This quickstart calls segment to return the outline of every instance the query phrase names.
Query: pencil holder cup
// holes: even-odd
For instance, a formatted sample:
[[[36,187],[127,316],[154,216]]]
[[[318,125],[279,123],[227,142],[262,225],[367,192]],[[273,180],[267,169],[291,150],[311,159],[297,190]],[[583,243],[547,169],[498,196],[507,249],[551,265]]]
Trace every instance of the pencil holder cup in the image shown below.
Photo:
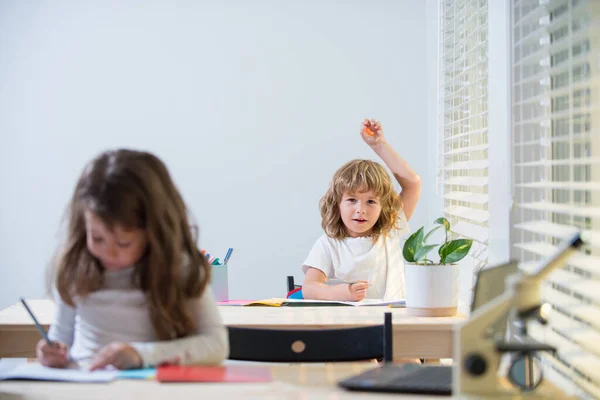
[[[216,301],[229,301],[228,288],[228,265],[211,265],[212,270],[211,285],[214,295]]]

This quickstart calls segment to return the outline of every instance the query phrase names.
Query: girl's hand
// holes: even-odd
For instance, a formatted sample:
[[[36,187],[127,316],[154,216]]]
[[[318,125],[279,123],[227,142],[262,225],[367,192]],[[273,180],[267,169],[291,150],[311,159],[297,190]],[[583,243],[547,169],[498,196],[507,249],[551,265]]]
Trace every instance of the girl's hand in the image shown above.
[[[368,145],[372,146],[376,145],[385,141],[385,138],[383,134],[383,130],[380,123],[374,119],[366,119],[362,122],[360,134],[363,139]]]
[[[68,348],[65,344],[54,341],[54,346],[50,346],[46,340],[42,339],[36,344],[36,353],[38,361],[45,366],[55,368],[66,368],[69,362],[68,357]]]
[[[135,349],[126,343],[117,342],[113,342],[100,350],[93,360],[90,366],[90,371],[100,369],[110,365],[118,369],[125,369],[140,368],[142,365],[142,361],[141,357]]]
[[[360,301],[364,299],[366,295],[367,289],[369,285],[367,281],[359,281],[359,282],[351,284],[349,284],[350,300],[351,301]]]

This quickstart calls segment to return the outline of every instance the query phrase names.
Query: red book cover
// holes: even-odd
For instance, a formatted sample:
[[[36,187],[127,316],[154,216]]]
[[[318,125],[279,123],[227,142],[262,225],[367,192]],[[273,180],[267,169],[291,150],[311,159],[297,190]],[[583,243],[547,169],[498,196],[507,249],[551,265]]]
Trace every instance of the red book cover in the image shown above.
[[[242,366],[183,366],[169,365],[159,367],[156,375],[156,379],[161,382],[268,382],[272,380],[271,376],[270,369],[266,367]]]

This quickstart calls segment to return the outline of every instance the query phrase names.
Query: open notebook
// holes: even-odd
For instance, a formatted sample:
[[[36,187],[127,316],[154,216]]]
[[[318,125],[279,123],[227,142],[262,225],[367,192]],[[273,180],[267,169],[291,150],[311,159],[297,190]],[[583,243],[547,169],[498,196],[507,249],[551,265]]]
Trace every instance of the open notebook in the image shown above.
[[[245,306],[272,306],[276,307],[283,306],[304,306],[308,307],[323,306],[385,306],[392,305],[401,306],[405,305],[405,299],[391,301],[378,299],[366,299],[358,302],[346,301],[315,300],[299,299],[273,298],[261,300],[248,302]]]
[[[118,377],[120,371],[114,370],[102,370],[91,372],[78,369],[62,369],[45,367],[37,363],[29,362],[11,363],[11,366],[3,360],[0,366],[0,380],[16,379],[23,380],[34,380],[53,381],[99,383],[112,381]]]
[[[68,382],[97,383],[109,382],[116,379],[154,379],[156,375],[156,368],[151,368],[128,370],[117,370],[113,368],[108,368],[101,370],[91,372],[85,368],[80,367],[75,363],[71,363],[68,368],[51,368],[43,366],[37,362],[29,362],[25,359],[14,359],[6,358],[0,360],[0,381],[5,380],[29,380],[52,381]]]

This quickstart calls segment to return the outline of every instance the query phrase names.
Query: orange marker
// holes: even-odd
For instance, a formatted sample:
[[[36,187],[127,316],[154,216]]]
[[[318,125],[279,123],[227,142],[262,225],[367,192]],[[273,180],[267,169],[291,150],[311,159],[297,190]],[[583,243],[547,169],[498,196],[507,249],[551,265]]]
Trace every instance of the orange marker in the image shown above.
[[[375,134],[374,132],[369,129],[369,128],[366,127],[364,128],[366,133],[370,136],[374,136]]]

